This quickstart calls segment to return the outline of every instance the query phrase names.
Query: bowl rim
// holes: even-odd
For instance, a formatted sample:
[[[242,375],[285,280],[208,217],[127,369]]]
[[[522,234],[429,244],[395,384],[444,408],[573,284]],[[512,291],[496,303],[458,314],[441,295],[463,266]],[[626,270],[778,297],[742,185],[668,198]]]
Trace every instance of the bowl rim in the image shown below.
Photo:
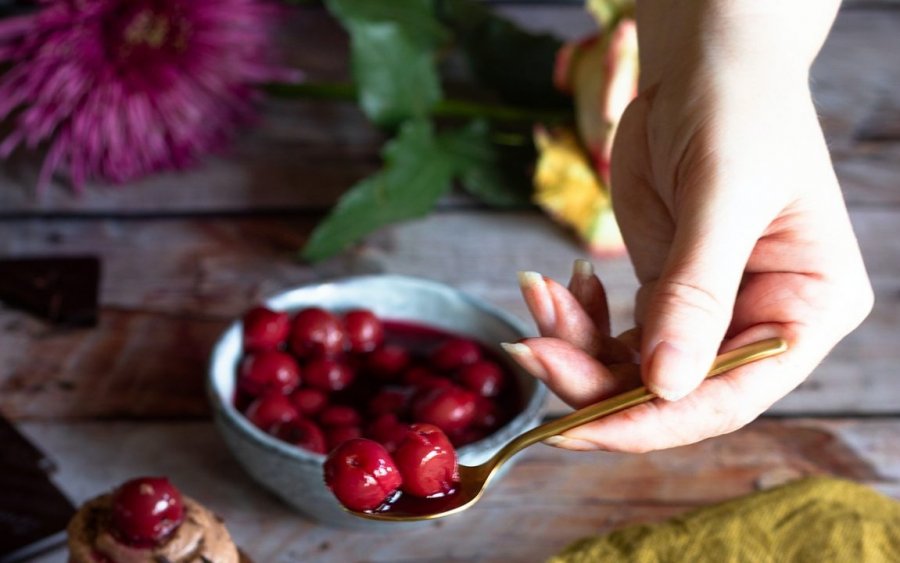
[[[214,418],[228,424],[240,433],[271,452],[299,462],[321,464],[327,455],[308,451],[286,443],[256,427],[238,411],[230,401],[223,399],[216,384],[216,359],[224,353],[222,349],[229,333],[238,329],[241,321],[240,316],[230,323],[217,338],[210,352],[207,367],[205,386],[208,400],[213,410]],[[523,321],[498,307],[453,286],[431,279],[415,276],[396,274],[366,274],[321,280],[289,288],[268,296],[259,302],[270,307],[272,302],[288,299],[294,293],[302,293],[324,285],[343,286],[359,284],[374,281],[415,285],[432,290],[449,291],[475,309],[494,317],[510,328],[522,338],[528,337],[529,333]],[[546,386],[539,379],[534,379],[534,390],[524,403],[522,410],[506,424],[482,439],[458,448],[461,457],[467,452],[494,447],[502,444],[490,444],[514,422],[527,415],[537,416],[543,407],[548,393]]]

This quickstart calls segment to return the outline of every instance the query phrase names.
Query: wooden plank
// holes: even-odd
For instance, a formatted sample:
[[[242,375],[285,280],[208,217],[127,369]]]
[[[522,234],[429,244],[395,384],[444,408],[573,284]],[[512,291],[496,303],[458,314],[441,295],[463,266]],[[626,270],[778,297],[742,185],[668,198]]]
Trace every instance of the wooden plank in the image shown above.
[[[28,423],[22,427],[60,466],[55,480],[78,503],[139,474],[169,475],[177,485],[222,516],[239,545],[257,561],[459,561],[478,562],[542,560],[582,536],[601,534],[631,523],[656,521],[696,508],[749,493],[807,475],[827,474],[872,485],[885,493],[900,499],[900,448],[895,438],[900,428],[900,419],[843,421],[799,420],[769,420],[757,422],[739,432],[687,447],[641,455],[570,453],[539,445],[522,454],[519,462],[477,505],[465,513],[417,529],[390,534],[351,532],[317,526],[293,514],[272,496],[262,491],[240,470],[209,423]],[[61,551],[40,560],[45,563],[65,560]]]
[[[200,388],[207,350],[226,322],[263,297],[293,286],[342,275],[387,272],[428,277],[453,285],[527,319],[515,280],[515,270],[532,269],[565,281],[574,258],[584,255],[579,246],[543,216],[532,212],[498,213],[448,212],[383,231],[355,250],[311,268],[293,258],[314,221],[309,217],[272,217],[265,219],[189,219],[22,221],[0,223],[0,255],[95,252],[103,259],[102,322],[95,330],[57,331],[16,312],[0,310],[0,409],[11,416],[29,418],[116,416],[193,416],[206,412]],[[896,373],[900,352],[896,346],[900,316],[900,211],[867,209],[852,213],[876,289],[878,303],[870,318],[838,347],[807,382],[773,408],[776,413],[898,413]],[[619,330],[629,327],[636,284],[627,258],[595,260],[611,296],[614,325]],[[554,402],[554,413],[563,407]]]
[[[375,169],[382,137],[350,103],[268,101],[259,127],[244,133],[229,154],[208,160],[202,166],[182,174],[162,174],[121,188],[93,187],[78,198],[62,185],[55,185],[39,198],[34,192],[35,162],[21,157],[0,167],[0,215],[88,213],[93,214],[169,214],[243,212],[264,209],[320,209],[333,203],[353,182]],[[843,10],[812,72],[814,93],[834,157],[836,168],[851,203],[900,203],[895,180],[900,174],[899,139],[862,142],[858,140],[860,129],[897,117],[894,108],[900,107],[900,69],[886,53],[900,52],[900,10],[867,8]],[[305,70],[312,80],[333,80],[346,78],[346,40],[334,23],[317,8],[306,8],[286,23],[290,37],[285,48],[290,64]],[[581,36],[592,27],[579,4],[562,7],[505,5],[499,8],[519,22],[536,29],[571,37]]]

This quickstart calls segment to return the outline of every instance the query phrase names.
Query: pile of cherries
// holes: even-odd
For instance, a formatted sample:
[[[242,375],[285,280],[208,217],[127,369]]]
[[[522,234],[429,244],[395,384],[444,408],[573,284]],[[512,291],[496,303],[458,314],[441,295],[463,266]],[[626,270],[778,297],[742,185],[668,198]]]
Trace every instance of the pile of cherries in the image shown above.
[[[244,355],[238,368],[235,404],[255,426],[284,441],[317,453],[326,454],[348,440],[364,437],[378,442],[392,454],[407,435],[411,423],[423,423],[438,427],[455,447],[481,439],[507,422],[519,409],[518,390],[511,375],[481,344],[429,327],[397,321],[383,321],[367,310],[357,309],[338,315],[317,307],[303,309],[294,315],[257,306],[243,317]]]

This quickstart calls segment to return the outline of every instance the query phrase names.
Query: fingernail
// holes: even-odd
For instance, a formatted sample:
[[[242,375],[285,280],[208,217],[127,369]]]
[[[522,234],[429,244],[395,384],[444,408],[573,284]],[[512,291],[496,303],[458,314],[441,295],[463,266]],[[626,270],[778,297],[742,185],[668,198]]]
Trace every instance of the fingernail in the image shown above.
[[[702,379],[702,375],[698,375],[697,370],[701,369],[694,357],[682,349],[666,341],[661,341],[652,352],[650,369],[651,379],[648,383],[648,388],[658,396],[668,401],[677,401],[691,392],[694,388],[693,383]]]
[[[500,344],[501,348],[511,357],[524,369],[538,379],[546,381],[549,375],[546,369],[530,348],[526,345],[521,343],[504,343]]]
[[[564,437],[565,436],[557,435],[556,436],[552,436],[544,440],[543,443],[553,447],[572,450],[583,451],[595,451],[601,449],[597,444],[583,440]]]
[[[576,277],[588,278],[594,275],[594,269],[592,263],[587,260],[581,259],[576,259],[573,264],[573,276]]]
[[[545,287],[545,282],[543,277],[540,273],[532,271],[519,271],[517,274],[520,286],[523,288],[536,288]]]
[[[540,273],[532,271],[519,271],[517,275],[524,299],[542,334],[552,330],[556,320],[556,316],[552,299],[546,280]]]

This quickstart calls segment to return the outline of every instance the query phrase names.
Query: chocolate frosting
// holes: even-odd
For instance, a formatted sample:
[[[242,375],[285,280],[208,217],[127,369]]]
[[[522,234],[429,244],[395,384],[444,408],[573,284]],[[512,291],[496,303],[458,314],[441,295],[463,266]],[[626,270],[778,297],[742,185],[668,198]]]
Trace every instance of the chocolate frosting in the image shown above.
[[[185,511],[184,521],[161,545],[150,548],[133,547],[120,542],[112,535],[109,524],[111,509],[111,495],[104,495],[85,503],[68,525],[69,563],[236,563],[240,561],[238,551],[222,521],[211,512],[189,497],[183,496]]]

